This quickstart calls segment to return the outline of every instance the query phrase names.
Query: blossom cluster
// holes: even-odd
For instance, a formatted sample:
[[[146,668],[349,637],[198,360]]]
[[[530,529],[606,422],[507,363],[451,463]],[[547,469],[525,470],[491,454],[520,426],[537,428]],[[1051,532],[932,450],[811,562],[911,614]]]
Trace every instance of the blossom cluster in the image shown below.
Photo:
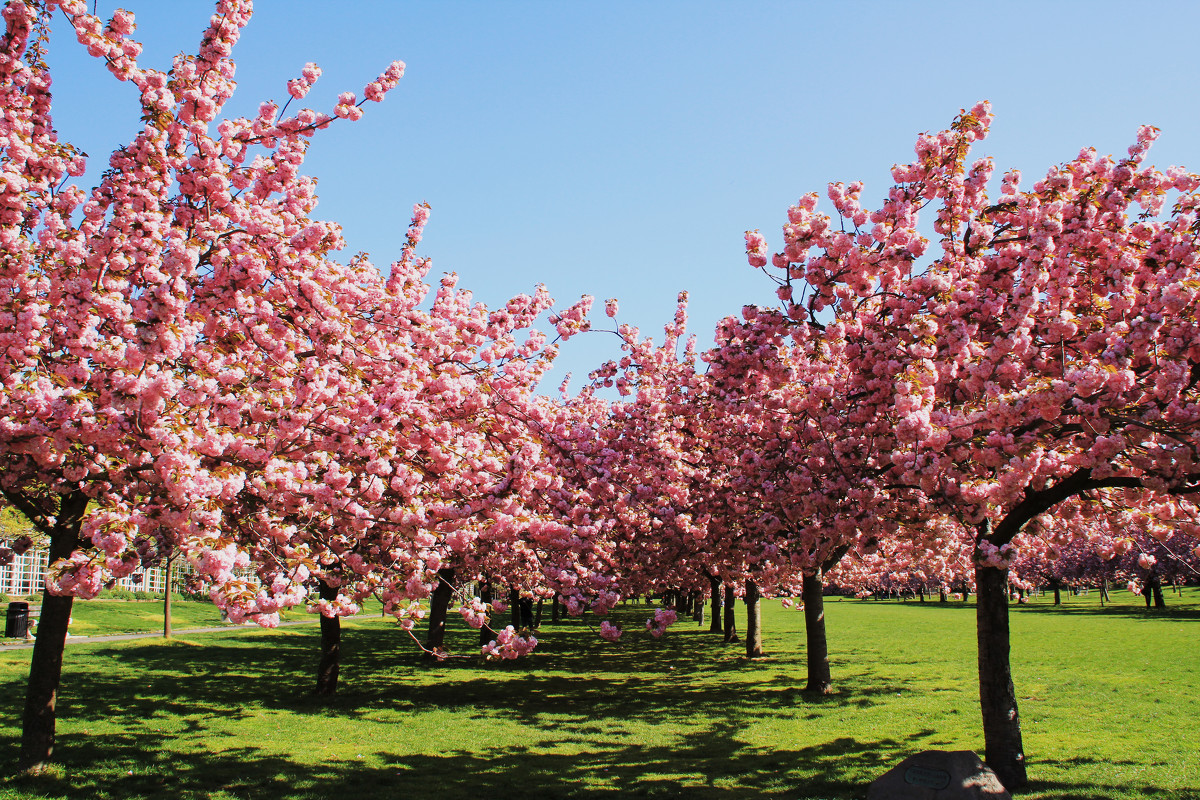
[[[531,635],[518,635],[513,626],[509,625],[497,633],[497,638],[481,647],[481,654],[491,660],[512,660],[529,654],[538,644],[537,639]]]
[[[668,627],[677,621],[677,614],[675,610],[671,609],[659,609],[655,611],[654,616],[646,621],[646,630],[655,638],[659,638],[665,633]]]

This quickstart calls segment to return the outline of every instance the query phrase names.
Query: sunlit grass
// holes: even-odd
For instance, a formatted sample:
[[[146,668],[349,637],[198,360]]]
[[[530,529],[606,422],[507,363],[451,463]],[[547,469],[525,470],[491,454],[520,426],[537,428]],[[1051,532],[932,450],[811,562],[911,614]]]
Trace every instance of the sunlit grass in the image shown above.
[[[117,634],[162,632],[164,623],[163,599],[147,600],[96,599],[85,601],[77,601],[73,604],[70,628],[70,636],[95,636]],[[174,631],[219,626],[229,624],[220,610],[212,602],[176,599],[172,603],[172,626]],[[286,611],[282,616],[288,621],[312,619],[303,609]],[[41,598],[37,596],[29,599],[34,618]]]
[[[235,798],[720,797],[854,798],[864,796],[866,783],[908,754],[929,748],[982,750],[975,680],[974,610],[971,604],[829,600],[827,612],[837,694],[826,698],[804,697],[803,615],[764,600],[767,659],[753,661],[692,622],[679,622],[659,641],[639,633],[648,607],[619,607],[628,632],[615,646],[601,641],[579,620],[542,628],[536,655],[520,663],[483,664],[474,658],[429,665],[395,626],[374,616],[345,624],[342,687],[328,702],[312,696],[318,636],[315,626],[73,646],[68,650],[60,709],[59,768],[49,776],[0,783],[0,798]],[[1200,797],[1199,733],[1200,597],[1192,590],[1165,612],[1145,612],[1139,599],[1119,592],[1116,605],[1100,611],[1098,596],[1072,597],[1055,609],[1048,596],[1013,611],[1014,667],[1033,785],[1026,798],[1091,800]],[[13,770],[28,651],[0,652],[0,681],[7,699],[0,725],[4,770]],[[477,653],[477,633],[453,624],[449,644],[459,654]]]

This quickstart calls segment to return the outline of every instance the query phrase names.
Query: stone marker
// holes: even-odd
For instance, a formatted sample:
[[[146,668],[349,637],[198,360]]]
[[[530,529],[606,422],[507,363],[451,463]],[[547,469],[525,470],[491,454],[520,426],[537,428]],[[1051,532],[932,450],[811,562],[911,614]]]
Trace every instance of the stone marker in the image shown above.
[[[971,751],[950,751],[930,750],[909,757],[870,784],[866,800],[1011,800],[1011,796],[994,773]]]

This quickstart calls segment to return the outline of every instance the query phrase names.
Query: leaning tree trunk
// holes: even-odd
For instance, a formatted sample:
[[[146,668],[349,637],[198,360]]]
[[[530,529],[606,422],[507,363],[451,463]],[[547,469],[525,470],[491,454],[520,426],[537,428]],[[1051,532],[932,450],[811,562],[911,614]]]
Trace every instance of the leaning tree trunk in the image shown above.
[[[724,588],[724,607],[723,611],[724,621],[724,643],[737,643],[739,640],[736,629],[736,622],[734,614],[735,604],[736,599],[735,595],[735,591],[732,585],[726,585]]]
[[[748,658],[757,658],[763,656],[760,607],[760,593],[756,583],[748,578],[745,585],[745,599],[747,620],[746,625],[746,653]]]
[[[61,679],[63,655],[74,596],[55,596],[45,589],[30,666],[18,767],[21,771],[38,772],[49,762],[54,751],[57,695]],[[89,497],[78,491],[60,497],[59,512],[52,530],[48,558],[49,565],[69,556],[79,544],[79,533]]]
[[[318,667],[315,694],[322,696],[332,695],[336,692],[340,665],[340,616],[327,617],[323,615],[320,618],[321,646],[321,655]],[[319,583],[319,596],[322,600],[335,601],[338,595],[338,590],[328,585],[322,579]]]
[[[1019,714],[1010,665],[1010,638],[1007,592],[1007,569],[976,565],[976,588],[978,659],[980,696],[985,742],[985,760],[1010,792],[1023,788],[1027,781]]]
[[[709,631],[712,633],[721,633],[723,630],[722,615],[722,587],[718,578],[710,576],[711,596],[711,618]]]
[[[826,632],[823,598],[823,581],[820,572],[803,577],[802,598],[804,605],[806,629],[807,671],[808,681],[804,691],[812,694],[827,695],[833,692]]]
[[[444,649],[446,621],[450,603],[453,596],[453,582],[455,578],[455,568],[443,568],[438,570],[438,581],[430,600],[430,614],[425,648],[429,651],[439,651]]]

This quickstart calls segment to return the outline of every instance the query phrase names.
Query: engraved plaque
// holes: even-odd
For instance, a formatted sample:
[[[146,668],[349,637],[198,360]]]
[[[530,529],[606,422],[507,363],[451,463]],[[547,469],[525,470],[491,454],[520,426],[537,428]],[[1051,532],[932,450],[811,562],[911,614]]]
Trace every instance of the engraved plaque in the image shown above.
[[[940,790],[948,787],[951,779],[950,773],[942,770],[913,765],[905,769],[904,778],[905,783],[912,785]]]

